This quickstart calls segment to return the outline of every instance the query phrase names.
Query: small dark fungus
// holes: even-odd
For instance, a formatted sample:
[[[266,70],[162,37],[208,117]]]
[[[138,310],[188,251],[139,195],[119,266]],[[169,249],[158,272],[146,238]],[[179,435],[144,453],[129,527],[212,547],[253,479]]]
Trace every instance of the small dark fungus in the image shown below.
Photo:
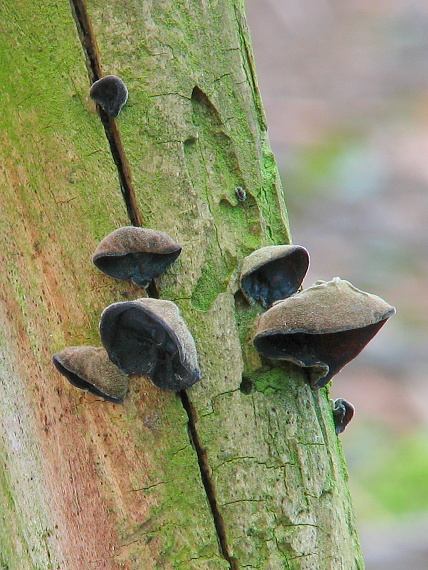
[[[256,301],[260,302],[263,307],[267,308],[277,301],[293,295],[299,288],[307,271],[309,264],[309,253],[304,247],[297,245],[280,245],[264,247],[255,251],[244,259],[240,277],[242,292],[249,302]]]
[[[101,347],[79,346],[74,346],[65,349],[60,352],[53,355],[53,362],[58,371],[67,378],[72,385],[111,402],[118,403],[122,403],[128,389],[128,379],[110,360],[105,349]]]
[[[312,388],[321,388],[350,361],[355,358],[385,323],[387,319],[395,313],[395,309],[378,296],[361,291],[348,282],[339,278],[335,278],[328,282],[320,281],[307,289],[275,304],[259,318],[254,344],[259,353],[270,359],[289,361],[307,369]]]
[[[355,410],[354,406],[349,402],[342,398],[339,398],[334,401],[333,415],[335,427],[336,434],[338,435],[343,432],[348,424],[351,420],[354,414]]]
[[[110,117],[117,117],[128,98],[128,91],[126,86],[122,80],[118,77],[113,75],[108,75],[94,82],[89,90],[90,97],[98,103]]]
[[[176,391],[188,388],[200,380],[200,375],[195,344],[192,336],[180,314],[177,305],[170,301],[147,298],[115,303],[103,310],[100,323],[101,340],[111,359],[125,374],[148,376],[157,387],[167,390]]]
[[[235,193],[237,197],[238,201],[243,202],[246,200],[247,196],[246,192],[244,188],[240,186],[237,186],[235,189]]]
[[[181,254],[182,247],[171,239],[167,234],[156,230],[131,226],[127,226],[115,230],[103,239],[97,247],[93,255],[93,262],[99,270],[111,277],[118,279],[131,280],[137,285],[143,288],[147,288],[151,281],[163,273],[177,258]]]

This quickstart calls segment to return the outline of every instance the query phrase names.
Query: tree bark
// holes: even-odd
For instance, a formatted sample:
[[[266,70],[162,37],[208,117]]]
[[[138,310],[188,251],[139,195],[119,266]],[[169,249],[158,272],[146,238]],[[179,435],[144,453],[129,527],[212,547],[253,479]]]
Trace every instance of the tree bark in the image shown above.
[[[327,388],[314,393],[297,368],[273,368],[261,362],[251,342],[259,309],[246,303],[239,292],[239,273],[243,257],[260,246],[290,242],[283,191],[268,140],[242,1],[238,0],[109,0],[74,1],[36,0],[30,3],[4,2],[0,8],[1,82],[0,207],[2,272],[0,278],[0,380],[1,384],[0,567],[12,569],[204,569],[363,568],[347,484],[347,469],[334,428]],[[90,262],[98,241],[117,227],[137,223],[167,232],[184,247],[180,258],[157,283],[160,298],[175,300],[195,337],[203,381],[181,396],[156,389],[145,377],[132,378],[130,391],[124,405],[114,405],[75,389],[52,367],[52,354],[71,345],[100,345],[98,326],[100,312],[111,303],[144,295],[137,287],[105,277]],[[129,87],[129,101],[117,120],[107,118],[88,97],[89,84],[101,74],[118,74]],[[235,190],[239,186],[246,190],[246,201],[238,201]]]

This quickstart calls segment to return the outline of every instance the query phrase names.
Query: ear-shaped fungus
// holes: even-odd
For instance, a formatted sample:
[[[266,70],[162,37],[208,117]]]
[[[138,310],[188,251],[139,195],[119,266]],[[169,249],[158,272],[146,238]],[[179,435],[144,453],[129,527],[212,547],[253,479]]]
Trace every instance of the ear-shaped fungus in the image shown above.
[[[168,390],[177,391],[188,388],[200,380],[200,375],[195,344],[192,336],[180,315],[178,307],[171,301],[145,298],[132,301],[113,303],[103,311],[100,323],[101,340],[111,359],[125,374],[147,375],[157,387]]]
[[[147,287],[151,281],[163,273],[177,258],[181,254],[182,247],[171,239],[166,233],[150,229],[131,226],[127,226],[115,230],[103,239],[97,247],[93,255],[93,262],[97,268],[107,275],[118,279],[131,280],[137,285],[143,288]]]
[[[128,98],[128,91],[126,85],[119,77],[112,75],[108,75],[94,82],[91,87],[89,94],[92,99],[99,103],[106,113],[111,117],[117,117]]]
[[[274,302],[288,297],[295,293],[299,288],[307,271],[309,264],[309,253],[304,247],[297,245],[280,245],[278,246],[268,246],[257,250],[244,259],[241,274],[241,290],[249,302],[259,301],[264,308],[271,306]]]
[[[355,410],[354,406],[349,402],[342,398],[339,398],[334,401],[333,418],[334,416],[335,430],[337,435],[343,432],[348,424],[351,420],[354,414]]]
[[[302,292],[275,304],[259,318],[254,344],[259,353],[270,359],[289,361],[307,369],[312,387],[317,388],[325,386],[331,378],[349,362],[356,357],[391,315],[395,314],[395,309],[379,297],[359,290],[347,281],[336,278],[328,282],[320,281]]]
[[[53,355],[53,362],[58,371],[68,379],[71,384],[94,395],[99,396],[108,401],[116,403],[122,403],[128,389],[128,379],[110,360],[105,349],[87,346],[74,346],[65,349],[60,352]]]

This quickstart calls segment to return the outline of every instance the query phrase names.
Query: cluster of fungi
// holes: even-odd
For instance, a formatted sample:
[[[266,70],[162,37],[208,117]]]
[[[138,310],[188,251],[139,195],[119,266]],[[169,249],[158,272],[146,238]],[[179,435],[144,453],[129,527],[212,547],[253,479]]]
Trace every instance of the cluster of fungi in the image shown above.
[[[311,387],[317,389],[323,387],[350,361],[355,358],[396,310],[378,296],[361,291],[348,282],[337,277],[330,281],[319,281],[307,289],[300,289],[309,266],[309,252],[300,245],[275,245],[258,249],[244,259],[240,276],[240,288],[248,303],[259,303],[265,311],[259,317],[253,343],[262,358],[274,363],[289,362],[305,370]],[[175,302],[145,297],[137,300],[113,303],[102,312],[100,323],[101,347],[75,346],[67,348],[53,356],[54,365],[73,385],[115,403],[122,403],[128,389],[128,376],[145,375],[159,388],[176,392],[189,388],[198,382],[201,377],[194,340]],[[92,261],[100,271],[113,278],[128,280],[145,289],[171,265],[181,253],[182,247],[164,232],[141,227],[127,226],[115,230],[101,241],[93,255]],[[118,115],[128,96],[125,84],[116,76],[107,76],[92,84],[90,94],[111,118]],[[341,398],[334,402],[333,417],[338,435],[344,430],[354,413],[353,405]],[[238,201],[245,201],[245,191],[239,187]]]
[[[194,340],[179,312],[177,305],[171,301],[151,298],[141,298],[137,300],[113,303],[102,312],[100,323],[100,337],[104,348],[86,347],[69,347],[54,355],[53,361],[59,371],[74,385],[113,402],[122,402],[127,391],[129,375],[143,375],[149,377],[158,388],[175,391],[189,388],[201,379]],[[163,232],[145,228],[127,226],[115,230],[100,242],[93,255],[93,262],[104,274],[117,279],[131,280],[145,289],[170,266],[180,254],[182,248]]]

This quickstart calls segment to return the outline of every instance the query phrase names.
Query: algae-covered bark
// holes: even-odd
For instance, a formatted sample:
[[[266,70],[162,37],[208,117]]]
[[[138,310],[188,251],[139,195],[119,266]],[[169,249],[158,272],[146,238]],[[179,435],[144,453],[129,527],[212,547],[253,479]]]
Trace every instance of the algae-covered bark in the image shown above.
[[[259,246],[290,242],[283,193],[268,141],[243,8],[240,1],[90,1],[87,6],[103,74],[118,74],[129,87],[129,101],[116,121],[136,191],[138,213],[146,226],[165,231],[184,247],[179,259],[158,283],[160,298],[176,300],[196,340],[203,380],[181,398],[157,390],[144,378],[135,379],[124,406],[115,406],[76,392],[52,367],[51,354],[71,344],[99,344],[97,324],[101,310],[111,302],[142,295],[137,288],[111,280],[91,267],[90,256],[98,240],[115,228],[129,223],[112,157],[94,104],[89,99],[84,57],[70,7],[53,1],[3,5],[0,14],[5,29],[0,38],[2,57],[1,227],[1,348],[5,355],[0,370],[4,395],[0,404],[2,447],[1,507],[9,522],[2,532],[1,564],[14,568],[244,568],[362,568],[346,481],[346,473],[326,391],[312,393],[304,378],[293,369],[276,370],[262,365],[251,344],[252,329],[259,310],[246,304],[237,289],[242,258]],[[236,187],[245,189],[246,201],[238,201]],[[193,449],[186,427],[189,419]]]
[[[0,567],[12,569],[131,568],[151,567],[180,568],[228,567],[218,550],[217,537],[197,464],[196,454],[189,443],[187,428],[188,419],[178,396],[155,389],[147,379],[133,379],[129,396],[122,406],[110,404],[73,388],[52,366],[52,354],[67,346],[83,344],[99,346],[98,321],[102,309],[111,302],[137,297],[142,291],[104,276],[90,263],[97,242],[115,228],[129,223],[119,188],[117,174],[98,115],[88,96],[88,81],[83,54],[69,4],[46,0],[32,3],[1,3],[2,32],[0,36],[1,53],[0,234],[1,273],[0,278],[0,338],[1,498],[2,521]]]

